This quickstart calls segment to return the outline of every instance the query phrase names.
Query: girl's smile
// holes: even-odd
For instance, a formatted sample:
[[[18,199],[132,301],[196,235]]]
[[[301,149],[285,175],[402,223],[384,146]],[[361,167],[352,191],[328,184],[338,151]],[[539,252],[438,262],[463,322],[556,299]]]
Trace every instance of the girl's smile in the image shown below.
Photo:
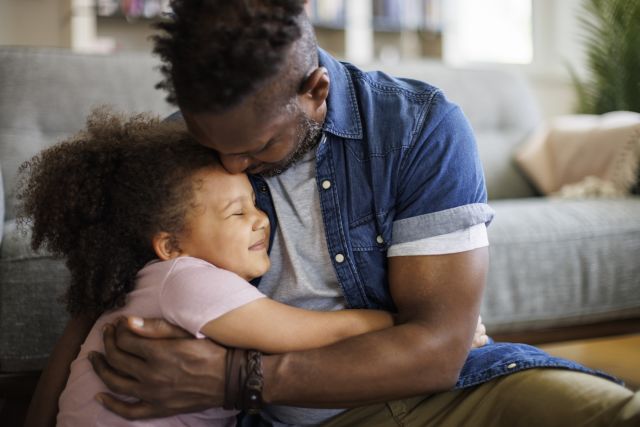
[[[268,270],[270,263],[267,252],[269,237],[269,222],[266,214],[255,206],[255,197],[252,186],[245,174],[230,174],[220,166],[204,169],[194,174],[193,179],[196,187],[194,200],[187,215],[185,231],[178,236],[179,252],[175,256],[191,256],[203,259],[220,268],[231,271],[248,280],[261,276]]]

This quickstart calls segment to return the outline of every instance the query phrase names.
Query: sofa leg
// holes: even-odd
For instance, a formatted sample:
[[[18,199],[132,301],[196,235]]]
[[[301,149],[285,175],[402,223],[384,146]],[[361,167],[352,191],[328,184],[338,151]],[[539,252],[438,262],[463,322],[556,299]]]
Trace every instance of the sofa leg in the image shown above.
[[[29,371],[25,372],[14,373],[0,372],[0,424],[4,427],[23,427],[29,405],[40,375],[40,371]]]
[[[0,418],[4,427],[23,427],[30,401],[30,398],[21,398],[19,399],[6,399],[0,400]]]

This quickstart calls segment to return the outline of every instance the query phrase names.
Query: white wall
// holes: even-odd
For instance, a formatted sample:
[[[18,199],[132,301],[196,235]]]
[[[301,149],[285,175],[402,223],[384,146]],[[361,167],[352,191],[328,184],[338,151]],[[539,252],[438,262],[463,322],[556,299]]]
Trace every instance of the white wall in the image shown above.
[[[489,63],[465,62],[465,55],[460,55],[459,46],[456,44],[460,23],[456,23],[456,9],[465,8],[465,2],[477,0],[444,0],[448,6],[445,8],[444,49],[449,49],[450,53],[445,52],[445,60],[451,60],[454,65],[476,67],[501,67],[511,69],[524,73],[529,79],[540,104],[544,116],[548,118],[563,114],[570,114],[574,111],[575,95],[568,70],[569,64],[580,75],[585,75],[585,57],[580,35],[581,31],[578,16],[583,0],[532,0],[533,59],[531,63],[522,65]],[[447,33],[449,27],[451,32],[449,40]],[[491,25],[490,21],[483,25]]]
[[[585,73],[585,56],[581,38],[582,31],[578,19],[581,10],[582,0],[533,0],[534,26],[534,62],[524,70],[529,75],[543,110],[544,116],[551,117],[558,115],[573,113],[576,99],[568,70],[569,65],[582,77]]]
[[[38,46],[59,47],[71,47],[70,17],[70,0],[0,0],[0,45]]]

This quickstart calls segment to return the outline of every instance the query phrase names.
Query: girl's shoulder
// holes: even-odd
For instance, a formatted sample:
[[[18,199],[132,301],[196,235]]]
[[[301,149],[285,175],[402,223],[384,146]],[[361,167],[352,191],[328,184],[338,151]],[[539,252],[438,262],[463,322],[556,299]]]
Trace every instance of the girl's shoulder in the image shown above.
[[[236,285],[240,282],[248,282],[230,271],[219,268],[212,264],[202,259],[189,256],[182,256],[166,261],[157,259],[149,262],[140,271],[138,275],[138,282],[147,282],[151,281],[157,284],[162,283],[163,285],[177,280],[182,281],[186,279],[216,278],[227,283],[232,283]]]
[[[155,259],[150,261],[139,271],[138,278],[149,275],[162,275],[164,276],[176,273],[183,270],[189,269],[222,270],[210,263],[202,259],[189,256],[181,256],[168,260]]]

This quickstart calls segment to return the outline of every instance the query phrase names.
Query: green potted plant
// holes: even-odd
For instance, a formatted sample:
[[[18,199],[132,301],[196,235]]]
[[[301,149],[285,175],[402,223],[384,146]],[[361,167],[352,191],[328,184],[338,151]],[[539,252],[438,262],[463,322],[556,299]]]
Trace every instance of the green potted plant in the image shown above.
[[[586,48],[586,64],[588,75],[582,80],[572,68],[570,71],[577,95],[577,113],[592,114],[601,114],[612,111],[621,110],[640,112],[640,0],[584,0],[581,12],[580,21]]]

